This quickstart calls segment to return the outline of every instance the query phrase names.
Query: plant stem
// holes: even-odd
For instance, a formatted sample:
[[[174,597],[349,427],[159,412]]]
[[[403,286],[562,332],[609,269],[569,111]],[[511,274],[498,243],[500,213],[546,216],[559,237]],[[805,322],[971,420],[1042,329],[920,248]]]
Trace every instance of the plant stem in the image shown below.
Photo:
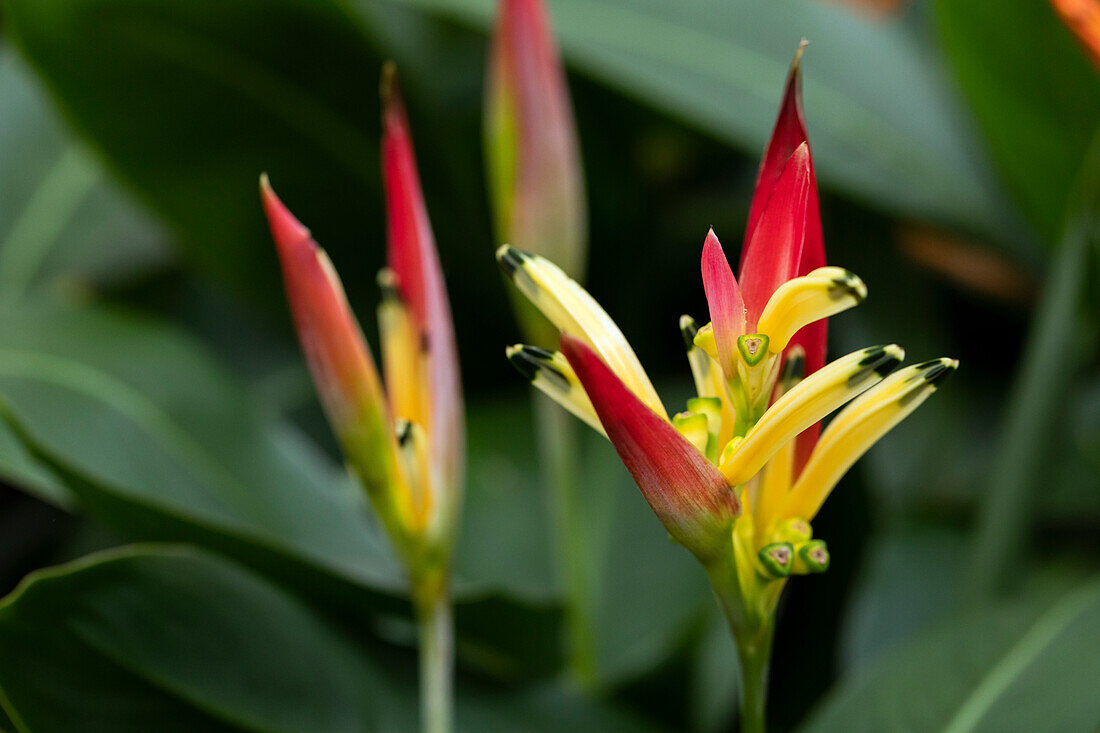
[[[764,613],[751,613],[742,594],[734,561],[731,557],[721,559],[706,568],[709,579],[729,624],[738,652],[741,671],[741,686],[742,696],[740,709],[741,733],[765,733],[768,677],[775,625],[774,604]]]
[[[766,733],[766,712],[768,677],[774,632],[774,616],[749,639],[735,634],[741,667],[742,698],[740,711],[741,733]]]
[[[445,585],[433,592],[421,594],[417,593],[416,608],[419,632],[421,727],[422,733],[450,733],[453,728],[453,621],[449,596]]]
[[[594,629],[591,614],[591,598],[588,568],[589,555],[588,532],[582,518],[579,493],[580,485],[577,462],[578,446],[575,418],[543,395],[535,394],[534,411],[540,461],[547,481],[553,508],[553,518],[556,553],[564,586],[568,665],[571,676],[584,689],[593,690],[597,685]]]

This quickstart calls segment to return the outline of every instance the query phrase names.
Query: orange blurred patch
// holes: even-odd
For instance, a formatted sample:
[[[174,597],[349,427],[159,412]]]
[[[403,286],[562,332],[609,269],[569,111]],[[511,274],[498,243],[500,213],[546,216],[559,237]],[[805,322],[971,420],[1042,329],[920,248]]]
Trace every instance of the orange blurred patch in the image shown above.
[[[1089,56],[1093,64],[1100,70],[1100,0],[1050,0],[1051,4],[1064,22],[1075,34],[1080,44]]]
[[[877,17],[885,17],[894,15],[902,11],[909,4],[909,0],[830,0],[833,2],[847,6],[855,10]]]
[[[897,234],[898,243],[903,253],[917,263],[946,277],[967,289],[1007,302],[1026,302],[1033,296],[1035,285],[1034,280],[1025,272],[1005,259],[973,242],[957,236],[922,226],[911,225],[900,228]]]

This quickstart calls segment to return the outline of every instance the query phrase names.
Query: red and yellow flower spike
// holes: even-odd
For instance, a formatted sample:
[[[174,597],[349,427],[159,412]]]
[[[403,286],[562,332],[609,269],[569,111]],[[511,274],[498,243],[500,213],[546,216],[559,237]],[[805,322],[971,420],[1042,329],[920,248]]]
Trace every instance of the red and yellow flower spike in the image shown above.
[[[384,66],[381,90],[383,109],[382,166],[388,218],[387,261],[391,309],[405,308],[407,316],[397,316],[394,330],[385,328],[386,315],[381,313],[384,352],[391,344],[398,358],[387,362],[386,375],[391,386],[405,378],[412,393],[401,399],[391,387],[391,404],[396,416],[417,425],[426,436],[430,479],[424,493],[437,505],[431,516],[446,534],[453,532],[461,497],[464,450],[463,408],[458,360],[452,318],[441,267],[423,196],[404,105],[397,84],[393,65]],[[411,414],[402,414],[397,407],[409,403]],[[400,328],[403,319],[410,333]]]
[[[813,162],[803,119],[800,92],[800,46],[788,78],[783,105],[759,173],[738,275],[734,276],[715,232],[708,232],[702,246],[701,273],[712,321],[700,328],[688,315],[680,320],[697,395],[671,419],[622,333],[604,310],[583,288],[541,255],[506,247],[498,249],[498,263],[517,289],[561,331],[561,354],[521,345],[509,347],[507,355],[532,384],[607,436],[669,535],[693,552],[705,567],[737,639],[746,677],[764,674],[778,598],[789,576],[826,571],[830,562],[825,542],[814,538],[810,522],[843,473],[883,435],[919,405],[958,364],[952,359],[937,359],[892,373],[905,356],[898,345],[868,347],[825,365],[825,319],[863,302],[868,292],[862,280],[843,268],[826,266]],[[846,404],[818,440],[819,421]],[[762,711],[762,700],[746,700],[745,710]]]
[[[484,125],[486,163],[497,241],[549,258],[575,279],[583,279],[586,259],[586,206],[579,145],[565,75],[543,0],[501,0],[494,30],[488,68]],[[524,303],[517,312],[528,336],[539,336],[543,346],[556,345],[556,338],[550,339],[545,322]]]
[[[382,74],[383,118],[382,159],[388,218],[387,266],[378,276],[383,298],[379,310],[385,387],[379,375],[334,267],[307,230],[278,199],[265,176],[261,177],[261,195],[281,264],[289,304],[301,345],[327,416],[349,464],[365,488],[393,542],[412,571],[424,574],[423,558],[431,555],[433,564],[443,563],[451,545],[461,497],[464,447],[463,408],[453,326],[442,273],[422,195],[408,125],[391,66]]]

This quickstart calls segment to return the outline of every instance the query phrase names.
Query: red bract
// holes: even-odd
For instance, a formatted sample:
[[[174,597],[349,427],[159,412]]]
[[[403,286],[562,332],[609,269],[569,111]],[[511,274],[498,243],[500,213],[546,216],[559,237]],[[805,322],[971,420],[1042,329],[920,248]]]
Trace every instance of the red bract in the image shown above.
[[[583,340],[562,332],[561,349],[588,396],[610,440],[650,506],[671,535],[704,561],[729,544],[729,530],[740,509],[738,498],[717,468],[665,419],[643,403]]]
[[[747,224],[740,262],[742,285],[746,276],[746,262],[753,248],[752,243],[759,222],[793,153],[808,140],[802,102],[801,56],[806,45],[804,41],[796,53],[786,81],[782,103],[773,131],[762,158]],[[804,275],[826,264],[816,178],[812,156],[808,154],[809,171],[801,249],[797,270],[787,277]],[[827,319],[822,319],[803,328],[792,338],[790,347],[799,346],[805,351],[805,375],[810,375],[825,365],[827,337]],[[795,475],[799,472],[812,451],[821,430],[820,424],[816,424],[799,437],[795,453]],[[761,240],[758,246],[767,247],[775,244]]]
[[[388,217],[387,261],[396,278],[395,286],[410,310],[428,365],[428,384],[429,424],[422,426],[429,436],[431,464],[452,486],[461,478],[464,435],[462,420],[462,401],[457,352],[451,314],[443,276],[423,196],[405,110],[392,67],[386,67],[382,83],[383,110],[382,164]]]
[[[491,199],[497,221],[498,241],[550,258],[573,277],[582,277],[585,259],[585,206],[579,147],[565,77],[545,6],[541,0],[502,0],[493,34],[486,90],[485,136]]]
[[[342,443],[350,445],[365,458],[360,474],[369,491],[384,491],[397,480],[392,462],[391,430],[380,379],[357,322],[348,304],[340,281],[326,254],[312,239],[309,230],[296,219],[277,197],[264,176],[261,180],[261,195],[282,268],[290,309],[307,363],[329,421]]]

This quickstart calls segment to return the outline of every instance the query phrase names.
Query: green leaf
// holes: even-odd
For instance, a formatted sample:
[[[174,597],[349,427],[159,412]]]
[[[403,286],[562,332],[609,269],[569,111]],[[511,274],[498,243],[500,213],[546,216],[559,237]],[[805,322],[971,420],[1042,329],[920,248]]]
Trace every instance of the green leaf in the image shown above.
[[[964,538],[959,534],[940,529],[924,528],[883,535],[870,543],[840,634],[844,668],[850,672],[864,670],[884,653],[944,618],[956,609],[959,582],[966,549]]]
[[[34,574],[0,605],[0,645],[6,650],[0,665],[0,688],[4,707],[21,730],[48,731],[250,730],[265,731],[363,731],[380,729],[380,702],[386,700],[386,682],[302,605],[262,579],[222,560],[183,546],[121,549]]]
[[[297,599],[261,577],[222,558],[182,545],[151,545],[122,548],[35,573],[0,605],[0,702],[22,731],[259,731],[402,731],[416,728],[417,710],[413,654],[402,660],[392,649],[370,650],[337,633]],[[586,702],[557,688],[537,688],[506,695],[459,683],[457,706],[458,730],[644,730],[646,726],[610,707]]]
[[[163,263],[167,257],[163,235],[158,227],[113,186],[82,145],[75,144],[58,125],[50,108],[21,59],[5,44],[0,46],[0,170],[4,171],[5,186],[0,187],[0,297],[9,303],[58,278],[115,282]]]
[[[1100,721],[1100,698],[1095,693],[1095,681],[1100,678],[1100,582],[1093,580],[1054,600],[1041,595],[1022,602],[978,610],[919,638],[866,671],[841,684],[814,715],[805,730],[814,733],[833,731],[936,731],[1075,730],[1095,730]]]
[[[895,212],[926,217],[1012,240],[1003,201],[974,144],[972,132],[939,68],[910,28],[896,21],[873,21],[839,5],[801,0],[788,0],[779,6],[769,0],[682,0],[673,4],[659,0],[560,0],[552,4],[554,26],[568,62],[582,72],[756,156],[768,138],[778,109],[784,77],[800,38],[812,41],[804,60],[805,104],[818,174],[827,185]],[[416,7],[430,8],[479,27],[488,27],[495,5],[491,0],[417,0]]]
[[[965,0],[936,0],[935,12],[942,42],[1008,188],[1034,227],[1049,244],[1058,241],[1067,203],[1085,152],[1100,121],[1100,77],[1047,2],[1016,0],[988,3]]]
[[[377,201],[377,109],[371,100],[379,65],[353,21],[336,3],[325,0],[174,0],[15,0],[5,4],[5,29],[41,75],[69,121],[131,186],[183,237],[181,243],[198,261],[257,295],[273,297],[276,268],[258,200],[257,178],[266,169],[275,185],[324,242],[331,221],[377,220],[363,215],[362,205]],[[292,172],[306,168],[310,176],[296,178]],[[346,210],[350,201],[360,202],[354,213]]]
[[[39,303],[0,308],[0,408],[6,420],[0,433],[0,473],[38,494],[61,490],[129,540],[184,540],[219,550],[299,588],[317,600],[334,605],[334,611],[353,618],[369,613],[407,613],[404,576],[374,522],[362,492],[339,465],[319,453],[298,431],[257,402],[197,342],[154,322],[113,311]],[[557,664],[555,590],[522,562],[513,573],[500,573],[461,563],[455,585],[461,651],[487,668],[505,674],[544,672]],[[492,491],[510,488],[491,483],[488,495],[474,487],[471,521],[478,526],[478,508],[492,509]],[[522,528],[541,518],[520,504],[512,522],[522,543]]]
[[[1089,281],[1089,255],[1100,240],[1100,134],[1096,135],[1086,154],[1081,176],[1075,185],[1065,230],[1029,329],[1023,355],[1012,388],[1013,399],[1005,417],[979,515],[972,566],[966,588],[972,599],[987,597],[1009,582],[1027,535],[1033,494],[1043,480],[1043,468],[1059,423],[1063,419],[1076,376],[1084,366],[1084,357],[1091,334],[1086,333],[1082,313]]]
[[[401,593],[401,576],[376,530],[367,522],[362,500],[347,475],[309,446],[292,428],[267,414],[195,342],[140,318],[114,312],[36,304],[0,309],[0,329],[6,336],[0,348],[0,399],[7,418],[35,454],[54,469],[88,507],[122,531],[140,539],[203,537],[208,543],[225,543],[241,553],[257,553],[272,564],[293,560],[351,584]]]

